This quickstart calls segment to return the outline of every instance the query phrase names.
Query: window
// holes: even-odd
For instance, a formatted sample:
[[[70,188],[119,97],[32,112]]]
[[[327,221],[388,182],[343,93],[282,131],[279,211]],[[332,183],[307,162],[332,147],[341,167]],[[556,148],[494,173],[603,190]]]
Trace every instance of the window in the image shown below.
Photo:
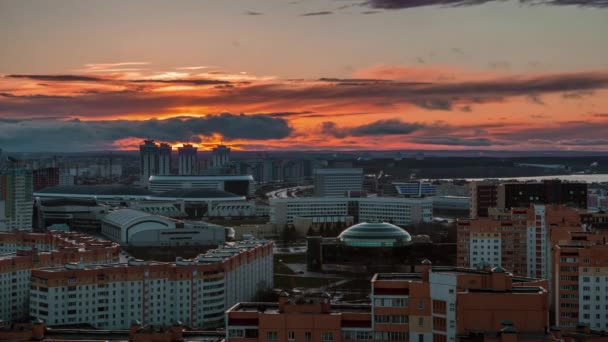
[[[278,339],[278,332],[274,331],[271,331],[267,332],[266,340],[269,341],[277,341]]]
[[[304,334],[305,338],[305,342],[311,342],[312,338],[312,333],[310,332],[305,332]]]
[[[333,333],[331,332],[323,332],[322,335],[322,342],[332,342],[334,341],[333,337]]]
[[[418,326],[422,327],[423,325],[424,327],[424,319],[423,317],[419,317],[418,320]],[[421,334],[420,336],[422,336]]]
[[[293,331],[289,331],[288,334],[288,340],[290,341],[294,341],[295,339],[295,332]]]

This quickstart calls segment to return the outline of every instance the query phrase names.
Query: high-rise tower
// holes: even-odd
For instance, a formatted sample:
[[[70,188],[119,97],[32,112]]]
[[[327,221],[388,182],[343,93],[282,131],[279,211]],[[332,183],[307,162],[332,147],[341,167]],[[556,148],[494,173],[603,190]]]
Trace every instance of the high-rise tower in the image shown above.
[[[231,149],[228,147],[222,144],[221,144],[214,148],[212,152],[213,156],[213,164],[212,166],[217,168],[225,166],[230,162],[230,153]]]
[[[197,148],[190,144],[184,144],[183,147],[178,147],[179,165],[178,170],[180,175],[192,175],[196,174],[197,156]]]
[[[169,144],[161,143],[159,149],[159,164],[158,175],[171,175],[171,158],[172,148]]]
[[[152,175],[158,174],[159,164],[159,146],[152,140],[144,140],[144,144],[140,145],[140,181],[143,186],[147,186],[149,177]]]

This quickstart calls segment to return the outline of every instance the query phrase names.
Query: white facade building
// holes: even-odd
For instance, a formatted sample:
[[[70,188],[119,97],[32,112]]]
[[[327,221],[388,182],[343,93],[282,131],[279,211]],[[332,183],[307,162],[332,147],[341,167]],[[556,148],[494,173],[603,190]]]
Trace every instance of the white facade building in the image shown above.
[[[359,168],[342,168],[340,169],[314,169],[314,195],[320,197],[344,197],[347,192],[363,192],[363,170]]]
[[[278,198],[270,200],[270,223],[281,226],[288,224],[293,224],[295,219],[299,217],[316,218],[318,222],[343,222],[349,217],[354,217],[355,223],[362,222],[389,222],[400,226],[421,222],[432,222],[432,200],[428,198],[369,197],[365,198],[337,198],[315,197],[304,197],[300,198]]]

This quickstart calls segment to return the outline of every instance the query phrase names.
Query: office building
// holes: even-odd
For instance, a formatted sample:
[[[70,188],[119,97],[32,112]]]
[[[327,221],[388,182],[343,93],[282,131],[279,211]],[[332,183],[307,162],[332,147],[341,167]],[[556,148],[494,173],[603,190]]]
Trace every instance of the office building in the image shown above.
[[[157,175],[159,170],[159,146],[152,140],[144,140],[144,143],[140,147],[140,184],[147,187],[149,178],[153,175]]]
[[[452,267],[431,267],[426,263],[422,273],[378,273],[372,280],[371,305],[332,305],[328,293],[317,298],[292,296],[282,292],[278,303],[239,303],[226,312],[226,339],[230,342],[261,341],[350,341],[357,340],[438,342],[457,341],[471,338],[477,341],[496,341],[496,336],[509,335],[501,341],[515,341],[519,338],[534,336],[533,341],[550,340],[548,333],[548,297],[546,281],[528,278],[515,277],[500,268],[473,269]]]
[[[201,189],[212,189],[223,190],[241,196],[251,196],[254,191],[254,181],[251,175],[221,175],[217,176],[151,176],[149,180],[149,190],[156,193],[166,192],[172,190]]]
[[[361,193],[363,190],[363,170],[358,168],[343,168],[341,169],[315,169],[314,174],[314,194],[318,197],[343,197],[350,193]]]
[[[197,159],[197,148],[190,144],[184,144],[183,146],[178,148],[178,171],[179,175],[196,175]]]
[[[166,143],[161,143],[159,147],[158,168],[158,175],[171,175],[172,152],[172,146]]]
[[[32,230],[33,198],[33,191],[32,170],[10,169],[8,170],[0,170],[0,231],[13,231],[19,229]]]
[[[552,242],[560,232],[564,232],[581,230],[580,223],[580,214],[578,210],[560,205],[531,205],[530,208],[514,208],[504,211],[490,210],[491,217],[474,219],[460,219],[457,223],[457,265],[463,267],[475,267],[486,263],[494,267],[502,267],[517,275],[551,279],[551,254]]]
[[[179,321],[190,327],[205,328],[223,326],[225,310],[238,302],[254,300],[259,290],[265,290],[273,287],[273,242],[251,240],[234,243],[221,248],[209,251],[191,260],[178,259],[172,263],[132,260],[125,264],[95,265],[70,264],[66,266],[32,270],[30,316],[43,320],[49,326],[72,324],[88,324],[101,329],[128,329],[134,319],[146,324],[169,325]]]
[[[60,232],[33,233],[25,231],[0,232],[0,303],[0,320],[10,321],[28,318],[29,302],[36,302],[38,297],[30,299],[30,278],[32,270],[43,267],[50,267],[62,265],[71,262],[80,262],[86,264],[109,263],[118,261],[120,248],[117,244],[107,241],[101,241],[85,234]]]
[[[278,226],[282,226],[295,223],[297,218],[310,218],[312,222],[345,222],[351,219],[354,223],[363,222],[389,222],[401,226],[422,222],[430,222],[432,218],[432,199],[428,198],[369,197],[354,198],[322,197],[303,197],[299,198],[274,198],[270,200],[270,222]]]
[[[228,147],[222,144],[219,145],[212,149],[212,167],[217,168],[221,168],[227,166],[230,162],[230,155],[231,149]]]

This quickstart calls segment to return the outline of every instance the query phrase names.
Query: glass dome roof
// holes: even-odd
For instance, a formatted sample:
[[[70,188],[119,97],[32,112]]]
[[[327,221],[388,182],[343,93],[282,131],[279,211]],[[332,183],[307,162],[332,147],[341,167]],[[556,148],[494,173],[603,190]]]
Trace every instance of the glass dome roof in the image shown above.
[[[402,228],[386,222],[381,223],[359,223],[343,231],[338,237],[338,238],[344,245],[354,247],[391,247],[407,245],[411,243],[411,237],[409,233]]]

